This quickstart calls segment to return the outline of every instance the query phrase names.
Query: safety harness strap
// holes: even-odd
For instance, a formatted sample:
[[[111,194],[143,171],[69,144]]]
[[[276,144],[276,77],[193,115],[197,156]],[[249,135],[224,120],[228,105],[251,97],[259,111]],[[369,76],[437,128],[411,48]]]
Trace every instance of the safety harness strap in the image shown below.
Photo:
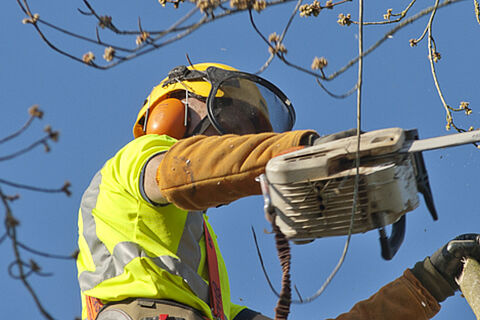
[[[86,301],[87,317],[88,320],[95,320],[98,314],[104,305],[100,300],[100,299],[86,295],[85,297]]]
[[[217,257],[214,244],[211,236],[208,230],[205,220],[203,221],[206,247],[207,260],[208,264],[209,280],[210,305],[214,318],[217,319],[225,320],[220,283]]]

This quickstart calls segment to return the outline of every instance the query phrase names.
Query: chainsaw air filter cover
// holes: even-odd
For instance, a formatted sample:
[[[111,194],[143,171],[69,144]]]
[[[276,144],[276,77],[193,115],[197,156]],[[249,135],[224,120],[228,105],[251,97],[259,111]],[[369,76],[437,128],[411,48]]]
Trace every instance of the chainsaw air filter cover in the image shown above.
[[[266,183],[263,189],[266,202],[274,214],[275,223],[288,238],[299,242],[323,237],[348,235],[352,214],[356,169],[355,162],[357,146],[357,137],[353,136],[317,145],[276,157],[269,161],[266,167]],[[361,134],[358,197],[355,211],[352,233],[363,233],[373,229],[378,229],[398,221],[406,212],[414,210],[419,204],[419,181],[423,179],[428,183],[426,172],[418,172],[425,170],[421,154],[399,153],[408,139],[412,139],[416,131],[405,131],[399,128],[390,128]]]

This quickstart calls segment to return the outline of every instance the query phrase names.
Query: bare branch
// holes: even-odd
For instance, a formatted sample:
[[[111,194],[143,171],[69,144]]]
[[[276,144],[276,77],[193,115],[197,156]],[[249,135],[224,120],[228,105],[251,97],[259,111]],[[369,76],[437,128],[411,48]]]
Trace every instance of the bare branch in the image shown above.
[[[33,275],[42,276],[50,276],[51,273],[42,272],[38,263],[31,259],[27,263],[22,257],[20,253],[20,248],[34,254],[47,258],[66,259],[73,259],[73,255],[70,257],[45,253],[27,246],[18,240],[17,228],[21,222],[13,215],[13,213],[9,203],[19,198],[19,195],[9,196],[3,192],[1,185],[6,185],[10,187],[40,192],[55,193],[62,192],[68,195],[72,194],[69,189],[70,183],[67,181],[61,188],[55,189],[44,188],[21,184],[0,178],[0,195],[1,203],[5,209],[5,215],[4,222],[6,230],[4,235],[0,236],[0,244],[9,239],[12,245],[14,256],[14,260],[9,264],[8,271],[12,278],[20,280],[32,297],[35,303],[37,308],[45,319],[53,319],[42,304],[37,293],[35,291],[28,280],[29,276]],[[58,131],[53,131],[50,126],[46,126],[44,130],[46,135],[29,146],[11,154],[0,158],[0,161],[9,160],[33,150],[37,145],[42,144],[48,147],[47,141],[58,141]],[[35,105],[29,109],[30,116],[26,123],[21,129],[1,140],[0,143],[13,139],[28,129],[34,118],[42,118],[43,112]],[[31,23],[36,23],[33,19]],[[28,7],[24,9],[28,11]]]
[[[403,21],[389,31],[380,39],[374,44],[366,50],[364,52],[362,57],[366,56],[372,52],[401,29],[428,14],[437,8],[441,8],[465,0],[446,0],[437,6],[439,7],[433,6],[425,9],[413,16]],[[359,57],[357,57],[348,62],[346,65],[326,78],[326,80],[331,80],[335,78],[346,71],[358,61]]]
[[[396,14],[392,13],[392,9],[387,10],[387,12],[384,16],[385,21],[369,22],[365,22],[362,24],[366,26],[369,25],[380,25],[391,24],[399,22],[406,16],[408,12],[417,0],[412,0],[406,8],[400,13]],[[393,20],[389,20],[391,16],[397,16],[398,18]],[[353,20],[349,20],[354,24],[358,24],[359,22]]]
[[[342,99],[346,98],[351,95],[357,90],[358,82],[348,91],[346,93],[340,94],[336,94],[327,89],[321,82],[318,78],[316,80],[318,85],[330,96],[337,99]]]
[[[41,269],[39,265],[34,261],[30,259],[30,263],[27,263],[23,261],[14,261],[9,265],[8,269],[9,275],[13,278],[17,280],[21,280],[23,278],[21,277],[27,278],[31,275],[35,274],[35,275],[47,277],[54,275],[51,273],[45,273],[40,271]],[[24,272],[23,276],[15,274],[14,271],[14,267],[19,265],[20,263],[24,268],[28,270],[29,271]]]
[[[48,146],[47,141],[51,140],[55,141],[56,140],[58,136],[58,132],[54,132],[50,131],[51,132],[47,132],[47,135],[34,142],[30,145],[26,147],[8,155],[1,157],[0,156],[0,161],[5,161],[13,159],[18,157],[26,153],[27,153],[35,148],[40,145],[44,145],[46,149],[47,153],[49,151],[49,147]]]
[[[0,238],[0,244],[4,241],[5,241],[6,238],[7,240],[7,233],[3,234]]]
[[[29,117],[25,124],[18,130],[15,132],[1,139],[0,140],[0,144],[3,143],[4,143],[18,136],[26,130],[30,125],[33,121],[35,117],[31,116],[32,117]]]
[[[227,10],[215,15],[211,12],[205,11],[203,17],[196,22],[185,26],[180,26],[201,9],[195,7],[189,12],[166,30],[160,31],[145,31],[140,26],[140,30],[130,31],[120,30],[112,24],[110,16],[100,16],[93,8],[88,1],[84,1],[89,11],[87,12],[79,10],[83,15],[94,16],[99,24],[119,35],[133,35],[137,36],[148,33],[150,37],[142,45],[131,49],[118,46],[112,43],[107,43],[100,40],[98,33],[95,38],[91,38],[72,32],[41,19],[37,15],[35,19],[28,6],[27,0],[17,0],[17,2],[25,14],[29,17],[29,21],[34,27],[42,40],[53,50],[76,61],[98,69],[109,69],[123,62],[136,58],[177,41],[181,39],[195,31],[200,27],[216,20],[244,11],[245,9],[236,8]],[[49,40],[40,28],[40,23],[66,35],[103,47],[111,47],[117,51],[131,53],[122,57],[115,54],[115,60],[106,65],[100,65],[94,62],[90,58],[86,63],[83,58],[78,57],[59,47]],[[276,0],[265,4],[265,6],[272,6],[292,1],[294,0]],[[167,35],[171,36],[168,40],[160,41]],[[224,1],[219,3],[224,3],[228,0]]]
[[[48,258],[58,259],[65,260],[75,260],[77,255],[76,252],[75,252],[70,255],[60,255],[43,252],[29,247],[22,243],[17,241],[17,245],[23,249],[31,253]]]
[[[310,17],[312,16],[317,17],[323,9],[332,9],[337,6],[348,2],[351,2],[353,0],[341,0],[335,3],[331,0],[326,1],[325,6],[322,6],[318,0],[314,0],[311,4],[307,4],[303,5],[299,8],[299,15],[302,17]]]
[[[43,116],[43,112],[38,108],[38,105],[32,105],[34,106],[30,107],[28,111],[30,116],[27,120],[26,122],[20,129],[13,133],[1,139],[0,140],[0,144],[4,143],[18,136],[27,130],[35,118],[39,118],[40,120]]]
[[[22,184],[21,184],[9,181],[0,178],[0,184],[4,184],[13,187],[21,189],[24,189],[32,191],[47,193],[65,193],[68,197],[69,195],[70,197],[71,193],[68,188],[72,185],[67,180],[61,188],[53,188],[55,189],[49,188],[38,187]]]
[[[31,295],[37,307],[41,313],[46,319],[53,320],[53,318],[45,309],[39,299],[36,293],[28,281],[27,282],[28,273],[25,272],[24,268],[24,264],[22,261],[18,247],[16,230],[15,226],[7,226],[7,231],[12,242],[13,251],[14,251],[16,265],[18,269],[18,276]],[[8,202],[7,197],[0,187],[0,197],[4,206],[6,210],[6,218],[14,219],[11,209]]]

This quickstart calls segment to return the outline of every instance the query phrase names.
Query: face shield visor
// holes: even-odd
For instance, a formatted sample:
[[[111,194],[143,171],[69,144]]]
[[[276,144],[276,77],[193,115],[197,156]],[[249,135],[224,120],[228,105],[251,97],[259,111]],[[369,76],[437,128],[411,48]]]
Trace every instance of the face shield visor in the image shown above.
[[[176,82],[183,82],[185,90],[196,94],[194,87],[197,81],[209,83],[211,87],[206,100],[207,115],[194,130],[194,134],[202,134],[210,124],[221,134],[245,134],[265,132],[283,132],[291,130],[295,121],[295,113],[290,101],[276,86],[264,79],[252,74],[213,67],[209,67],[204,71],[190,70],[183,66],[174,69],[169,73],[169,77],[164,86]]]

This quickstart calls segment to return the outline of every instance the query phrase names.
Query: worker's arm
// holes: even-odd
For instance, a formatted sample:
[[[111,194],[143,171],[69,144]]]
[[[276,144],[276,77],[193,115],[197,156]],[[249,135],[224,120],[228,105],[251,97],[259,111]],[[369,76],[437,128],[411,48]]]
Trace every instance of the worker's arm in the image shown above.
[[[339,316],[334,320],[426,320],[431,318],[439,311],[440,307],[437,301],[422,285],[410,270],[406,270],[404,274],[399,278],[383,287],[378,292],[368,299],[357,303],[350,311]],[[236,316],[233,320],[271,320],[271,319],[249,309],[245,309]]]
[[[463,267],[462,258],[467,257],[480,261],[480,234],[465,234],[454,239],[443,246],[431,256],[419,262],[411,269],[407,269],[401,277],[383,287],[369,299],[359,302],[348,312],[340,315],[334,320],[427,320],[435,316],[440,309],[439,303],[453,295],[458,288],[455,280],[461,272]],[[244,319],[256,320],[254,311],[246,310]],[[262,316],[258,319],[264,320],[268,318]]]
[[[422,285],[409,269],[402,276],[394,281],[386,285],[368,299],[357,303],[350,311],[335,318],[337,320],[382,320],[386,319],[393,320],[425,320],[430,319],[440,310],[440,306],[436,300]]]
[[[334,320],[426,320],[431,318],[440,310],[440,306],[436,300],[422,285],[410,270],[406,270],[404,275],[380,289],[378,292],[368,299],[357,303],[350,311],[339,316]],[[238,315],[238,320],[267,320],[271,319],[248,309],[246,309]]]
[[[411,269],[406,270],[403,276],[387,285],[369,299],[356,304],[350,312],[341,315],[335,320],[374,320],[378,319],[401,320],[424,320],[432,318],[440,309],[439,303],[451,296],[458,290],[458,285],[455,280],[462,273],[464,258],[470,258],[480,261],[480,234],[464,234],[453,239],[436,251],[433,255],[418,263]]]
[[[440,307],[436,300],[422,285],[410,270],[406,270],[404,275],[380,289],[378,292],[368,299],[357,303],[350,311],[339,316],[334,320],[426,320],[431,318],[439,311]],[[252,320],[267,320],[271,319],[248,309],[244,309],[234,320]]]
[[[155,203],[162,204],[168,203],[167,201],[160,191],[156,179],[157,172],[158,168],[164,157],[165,153],[160,153],[149,160],[145,167],[144,185],[144,189],[145,193],[149,200]]]
[[[151,159],[146,166],[145,171],[144,190],[149,199],[157,203],[172,203],[183,209],[190,210],[202,210],[231,202],[240,198],[261,193],[260,185],[254,179],[264,172],[268,160],[287,149],[305,144],[315,132],[306,130],[281,133],[266,133],[246,135],[196,136],[180,140],[172,146],[170,150]]]

